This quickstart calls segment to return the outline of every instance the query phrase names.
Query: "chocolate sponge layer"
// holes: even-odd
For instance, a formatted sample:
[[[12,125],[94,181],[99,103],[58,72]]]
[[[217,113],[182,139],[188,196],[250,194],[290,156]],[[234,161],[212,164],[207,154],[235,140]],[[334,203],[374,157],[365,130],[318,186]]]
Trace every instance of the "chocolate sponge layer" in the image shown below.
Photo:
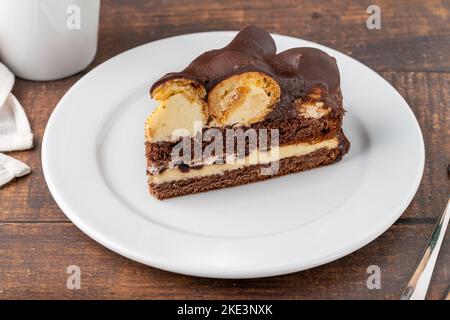
[[[307,155],[296,157],[291,157],[279,160],[279,169],[275,175],[261,175],[261,167],[268,167],[268,164],[262,165],[254,165],[235,170],[228,171],[223,174],[214,175],[157,184],[149,183],[149,192],[159,199],[163,199],[190,194],[251,183],[306,170],[334,163],[341,160],[342,156],[348,152],[350,144],[343,134],[339,146],[334,149],[321,149]]]
[[[279,144],[281,145],[305,142],[316,142],[334,137],[341,129],[344,110],[341,110],[334,110],[324,117],[317,119],[306,119],[297,117],[288,120],[286,119],[278,122],[272,121],[266,121],[252,125],[248,128],[259,129],[279,129]],[[147,141],[145,144],[145,152],[148,165],[152,165],[158,167],[164,167],[170,162],[172,148],[179,142],[165,142],[151,143]],[[223,141],[225,141],[225,129],[221,129],[223,132]],[[203,149],[210,143],[208,142],[203,142]],[[248,140],[246,146],[248,149]]]

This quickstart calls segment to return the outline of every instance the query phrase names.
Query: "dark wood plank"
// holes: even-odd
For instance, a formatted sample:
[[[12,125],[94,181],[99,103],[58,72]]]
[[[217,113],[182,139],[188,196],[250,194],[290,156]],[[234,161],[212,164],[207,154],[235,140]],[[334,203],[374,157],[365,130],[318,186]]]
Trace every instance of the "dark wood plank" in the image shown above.
[[[65,223],[25,224],[0,224],[0,299],[21,298],[99,298],[170,299],[174,298],[267,299],[302,299],[306,298],[327,299],[333,298],[338,299],[360,298],[377,299],[397,299],[420,254],[417,248],[423,247],[432,228],[432,225],[422,225],[400,224],[391,229],[379,239],[355,253],[330,264],[294,274],[263,279],[239,280],[224,280],[197,278],[169,273],[136,263],[119,256],[98,245],[71,225]],[[450,274],[444,268],[450,264],[450,237],[447,236],[436,269],[436,274],[429,292],[429,299],[441,299],[450,281]],[[81,269],[81,290],[67,290],[66,285],[66,270],[69,265],[78,265]],[[381,290],[369,290],[366,285],[368,275],[366,268],[371,265],[378,265],[381,270]]]
[[[33,82],[17,79],[13,91],[23,106],[27,114],[34,136],[33,142],[35,147],[30,151],[10,152],[10,155],[27,163],[32,170],[31,174],[10,183],[0,189],[0,221],[34,221],[67,220],[61,212],[48,191],[42,171],[41,158],[41,148],[44,131],[49,117],[54,107],[63,95],[80,76],[78,75],[65,80],[61,80],[56,82]]]
[[[450,60],[448,54],[450,47],[450,35],[448,24],[450,17],[450,0],[420,0],[400,1],[382,0],[377,2],[381,10],[381,30],[369,30],[366,26],[368,2],[355,0],[310,1],[291,0],[251,1],[242,0],[230,1],[202,1],[200,6],[198,1],[117,1],[105,0],[101,13],[102,21],[100,45],[96,63],[137,45],[174,35],[213,30],[237,30],[247,24],[256,24],[272,32],[294,36],[318,42],[352,55],[359,60],[380,71],[450,71]]]
[[[368,30],[365,25],[367,4],[356,0],[308,1],[244,1],[202,1],[202,5],[192,0],[155,1],[137,0],[102,0],[98,53],[92,65],[81,74],[56,82],[33,82],[18,80],[13,91],[25,107],[35,134],[35,148],[31,151],[10,153],[32,166],[33,173],[0,189],[0,298],[262,298],[397,298],[416,262],[438,216],[443,209],[450,190],[447,167],[450,162],[450,72],[450,31],[448,27],[450,16],[450,0],[376,1],[382,12],[382,30]],[[413,201],[400,220],[383,236],[354,254],[327,265],[296,274],[265,279],[235,281],[195,278],[168,273],[138,264],[121,257],[96,244],[72,225],[58,208],[45,185],[40,160],[40,150],[43,134],[49,115],[61,97],[81,76],[100,63],[123,51],[147,42],[173,35],[210,30],[236,30],[249,23],[257,24],[273,32],[295,36],[322,43],[347,53],[378,71],[402,94],[411,106],[422,128],[426,147],[426,166],[421,186]],[[430,289],[429,298],[440,300],[449,283],[449,238],[447,234]],[[66,267],[70,264],[79,264],[83,273],[82,291],[65,290]],[[382,271],[382,290],[369,290],[365,287],[366,269],[369,264],[378,264]]]
[[[450,180],[447,174],[447,167],[450,161],[450,74],[430,73],[404,73],[388,72],[382,74],[402,95],[410,105],[417,118],[424,137],[426,156],[425,168],[422,181],[414,200],[402,218],[437,218],[443,210],[450,194]]]

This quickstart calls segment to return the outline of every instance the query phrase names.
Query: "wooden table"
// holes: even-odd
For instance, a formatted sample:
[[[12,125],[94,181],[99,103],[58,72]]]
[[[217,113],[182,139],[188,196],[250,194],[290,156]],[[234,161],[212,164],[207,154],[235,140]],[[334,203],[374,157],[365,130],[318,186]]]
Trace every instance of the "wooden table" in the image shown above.
[[[180,298],[297,299],[308,298],[331,299],[397,299],[418,259],[450,193],[450,185],[447,170],[450,158],[450,0],[376,1],[381,9],[381,30],[370,30],[366,28],[367,6],[372,2],[358,1],[283,1],[187,1],[102,0],[98,53],[94,62],[84,73],[62,80],[50,82],[33,82],[17,79],[13,92],[25,107],[35,134],[34,150],[10,153],[31,166],[33,173],[0,189],[0,299],[21,298],[62,298],[66,299],[91,298],[109,298],[165,299]],[[69,221],[55,203],[46,186],[41,167],[41,146],[44,130],[50,114],[61,97],[81,76],[100,63],[123,51],[148,42],[174,35],[211,30],[237,30],[246,24],[256,24],[272,32],[295,36],[324,44],[348,54],[376,70],[402,94],[411,106],[421,126],[426,146],[426,167],[420,187],[412,203],[399,220],[381,237],[353,254],[326,265],[294,274],[263,279],[243,280],[216,280],[178,275],[145,266],[122,257],[106,249],[86,236]],[[441,299],[450,283],[450,238],[447,232],[428,294],[429,299]],[[66,289],[66,268],[72,264],[81,266],[81,290]],[[368,265],[378,265],[381,269],[381,290],[369,290],[366,285]]]

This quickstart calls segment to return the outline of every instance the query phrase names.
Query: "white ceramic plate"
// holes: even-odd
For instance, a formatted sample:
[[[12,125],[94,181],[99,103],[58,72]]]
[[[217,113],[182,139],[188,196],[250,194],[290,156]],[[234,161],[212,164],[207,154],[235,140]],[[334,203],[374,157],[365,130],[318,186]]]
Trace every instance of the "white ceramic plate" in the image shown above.
[[[343,94],[347,111],[343,127],[351,143],[350,153],[338,164],[258,183],[162,201],[158,201],[149,195],[146,184],[144,148],[144,122],[155,106],[148,94],[149,86],[166,72],[180,70],[199,54],[209,49],[221,47],[231,40],[236,32],[209,32],[167,38],[132,49],[113,58],[92,70],[73,86],[61,100],[49,120],[44,137],[42,155],[43,169],[48,186],[57,203],[72,222],[92,238],[112,250],[131,259],[165,270],[199,276],[226,278],[242,278],[278,275],[306,269],[329,262],[357,250],[383,233],[400,216],[412,199],[420,182],[424,165],[424,146],[420,128],[407,103],[391,85],[373,71],[348,56],[323,46],[296,38],[274,35],[279,51],[298,46],[318,47],[336,58],[341,72]]]

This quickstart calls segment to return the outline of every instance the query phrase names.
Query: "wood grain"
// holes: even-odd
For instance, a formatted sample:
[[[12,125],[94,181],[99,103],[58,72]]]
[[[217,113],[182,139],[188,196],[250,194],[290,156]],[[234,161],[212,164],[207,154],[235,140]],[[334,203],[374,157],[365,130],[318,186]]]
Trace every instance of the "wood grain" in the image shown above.
[[[187,1],[102,0],[98,53],[93,63],[86,71],[69,78],[52,82],[33,82],[17,79],[13,91],[25,108],[35,135],[35,147],[32,151],[10,153],[32,166],[32,174],[11,183],[0,189],[0,298],[136,298],[140,299],[157,298],[321,298],[355,298],[396,299],[404,286],[450,193],[450,181],[447,175],[447,168],[450,162],[450,29],[450,0],[377,1],[382,13],[382,30],[368,30],[365,25],[367,16],[366,9],[370,2],[360,1],[236,1]],[[393,227],[381,237],[357,252],[330,264],[306,271],[279,277],[238,281],[205,279],[172,274],[135,263],[109,251],[91,240],[72,225],[55,203],[46,186],[42,173],[40,149],[45,126],[54,107],[67,90],[84,74],[100,63],[123,51],[147,42],[179,34],[212,30],[235,30],[249,23],[257,24],[272,32],[295,36],[325,44],[348,54],[375,69],[400,92],[410,105],[420,124],[424,137],[426,149],[426,166],[420,187],[412,203]],[[427,298],[441,299],[450,282],[450,256],[448,231]],[[66,269],[69,264],[78,264],[82,269],[82,290],[66,290]],[[368,290],[365,284],[368,275],[365,269],[371,264],[379,265],[382,271],[382,290]]]
[[[433,225],[399,224],[393,227],[379,239],[355,253],[337,261],[321,267],[289,275],[262,279],[238,280],[218,280],[178,275],[144,266],[119,256],[96,244],[72,225],[65,223],[55,223],[37,224],[30,223],[14,224],[4,223],[0,225],[2,232],[2,240],[0,244],[0,297],[17,298],[110,298],[159,299],[202,298],[239,299],[292,299],[360,298],[377,299],[386,298],[395,299],[399,297],[401,290],[420,255],[417,248],[424,247]],[[437,266],[437,272],[429,293],[429,298],[441,299],[447,287],[449,277],[443,270],[450,262],[450,238],[447,237],[443,245],[443,250]],[[67,269],[68,265],[78,265],[81,269],[81,290],[66,289]],[[378,265],[381,270],[381,290],[368,290],[366,283],[368,275],[366,268],[371,265]]]
[[[110,1],[106,0],[101,15],[104,23],[101,29],[100,49],[96,61],[102,61],[126,49],[154,40],[180,34],[213,30],[236,30],[247,24],[255,24],[265,28],[271,32],[295,36],[321,43],[349,54],[379,71],[450,71],[450,61],[447,56],[450,43],[450,35],[448,31],[448,22],[450,18],[450,0],[433,0],[423,1],[417,0],[401,1],[383,0],[377,2],[381,10],[381,30],[370,30],[366,28],[367,8],[372,2],[355,0],[351,1],[332,0],[328,1],[302,1],[298,0],[272,1],[135,1]]]

